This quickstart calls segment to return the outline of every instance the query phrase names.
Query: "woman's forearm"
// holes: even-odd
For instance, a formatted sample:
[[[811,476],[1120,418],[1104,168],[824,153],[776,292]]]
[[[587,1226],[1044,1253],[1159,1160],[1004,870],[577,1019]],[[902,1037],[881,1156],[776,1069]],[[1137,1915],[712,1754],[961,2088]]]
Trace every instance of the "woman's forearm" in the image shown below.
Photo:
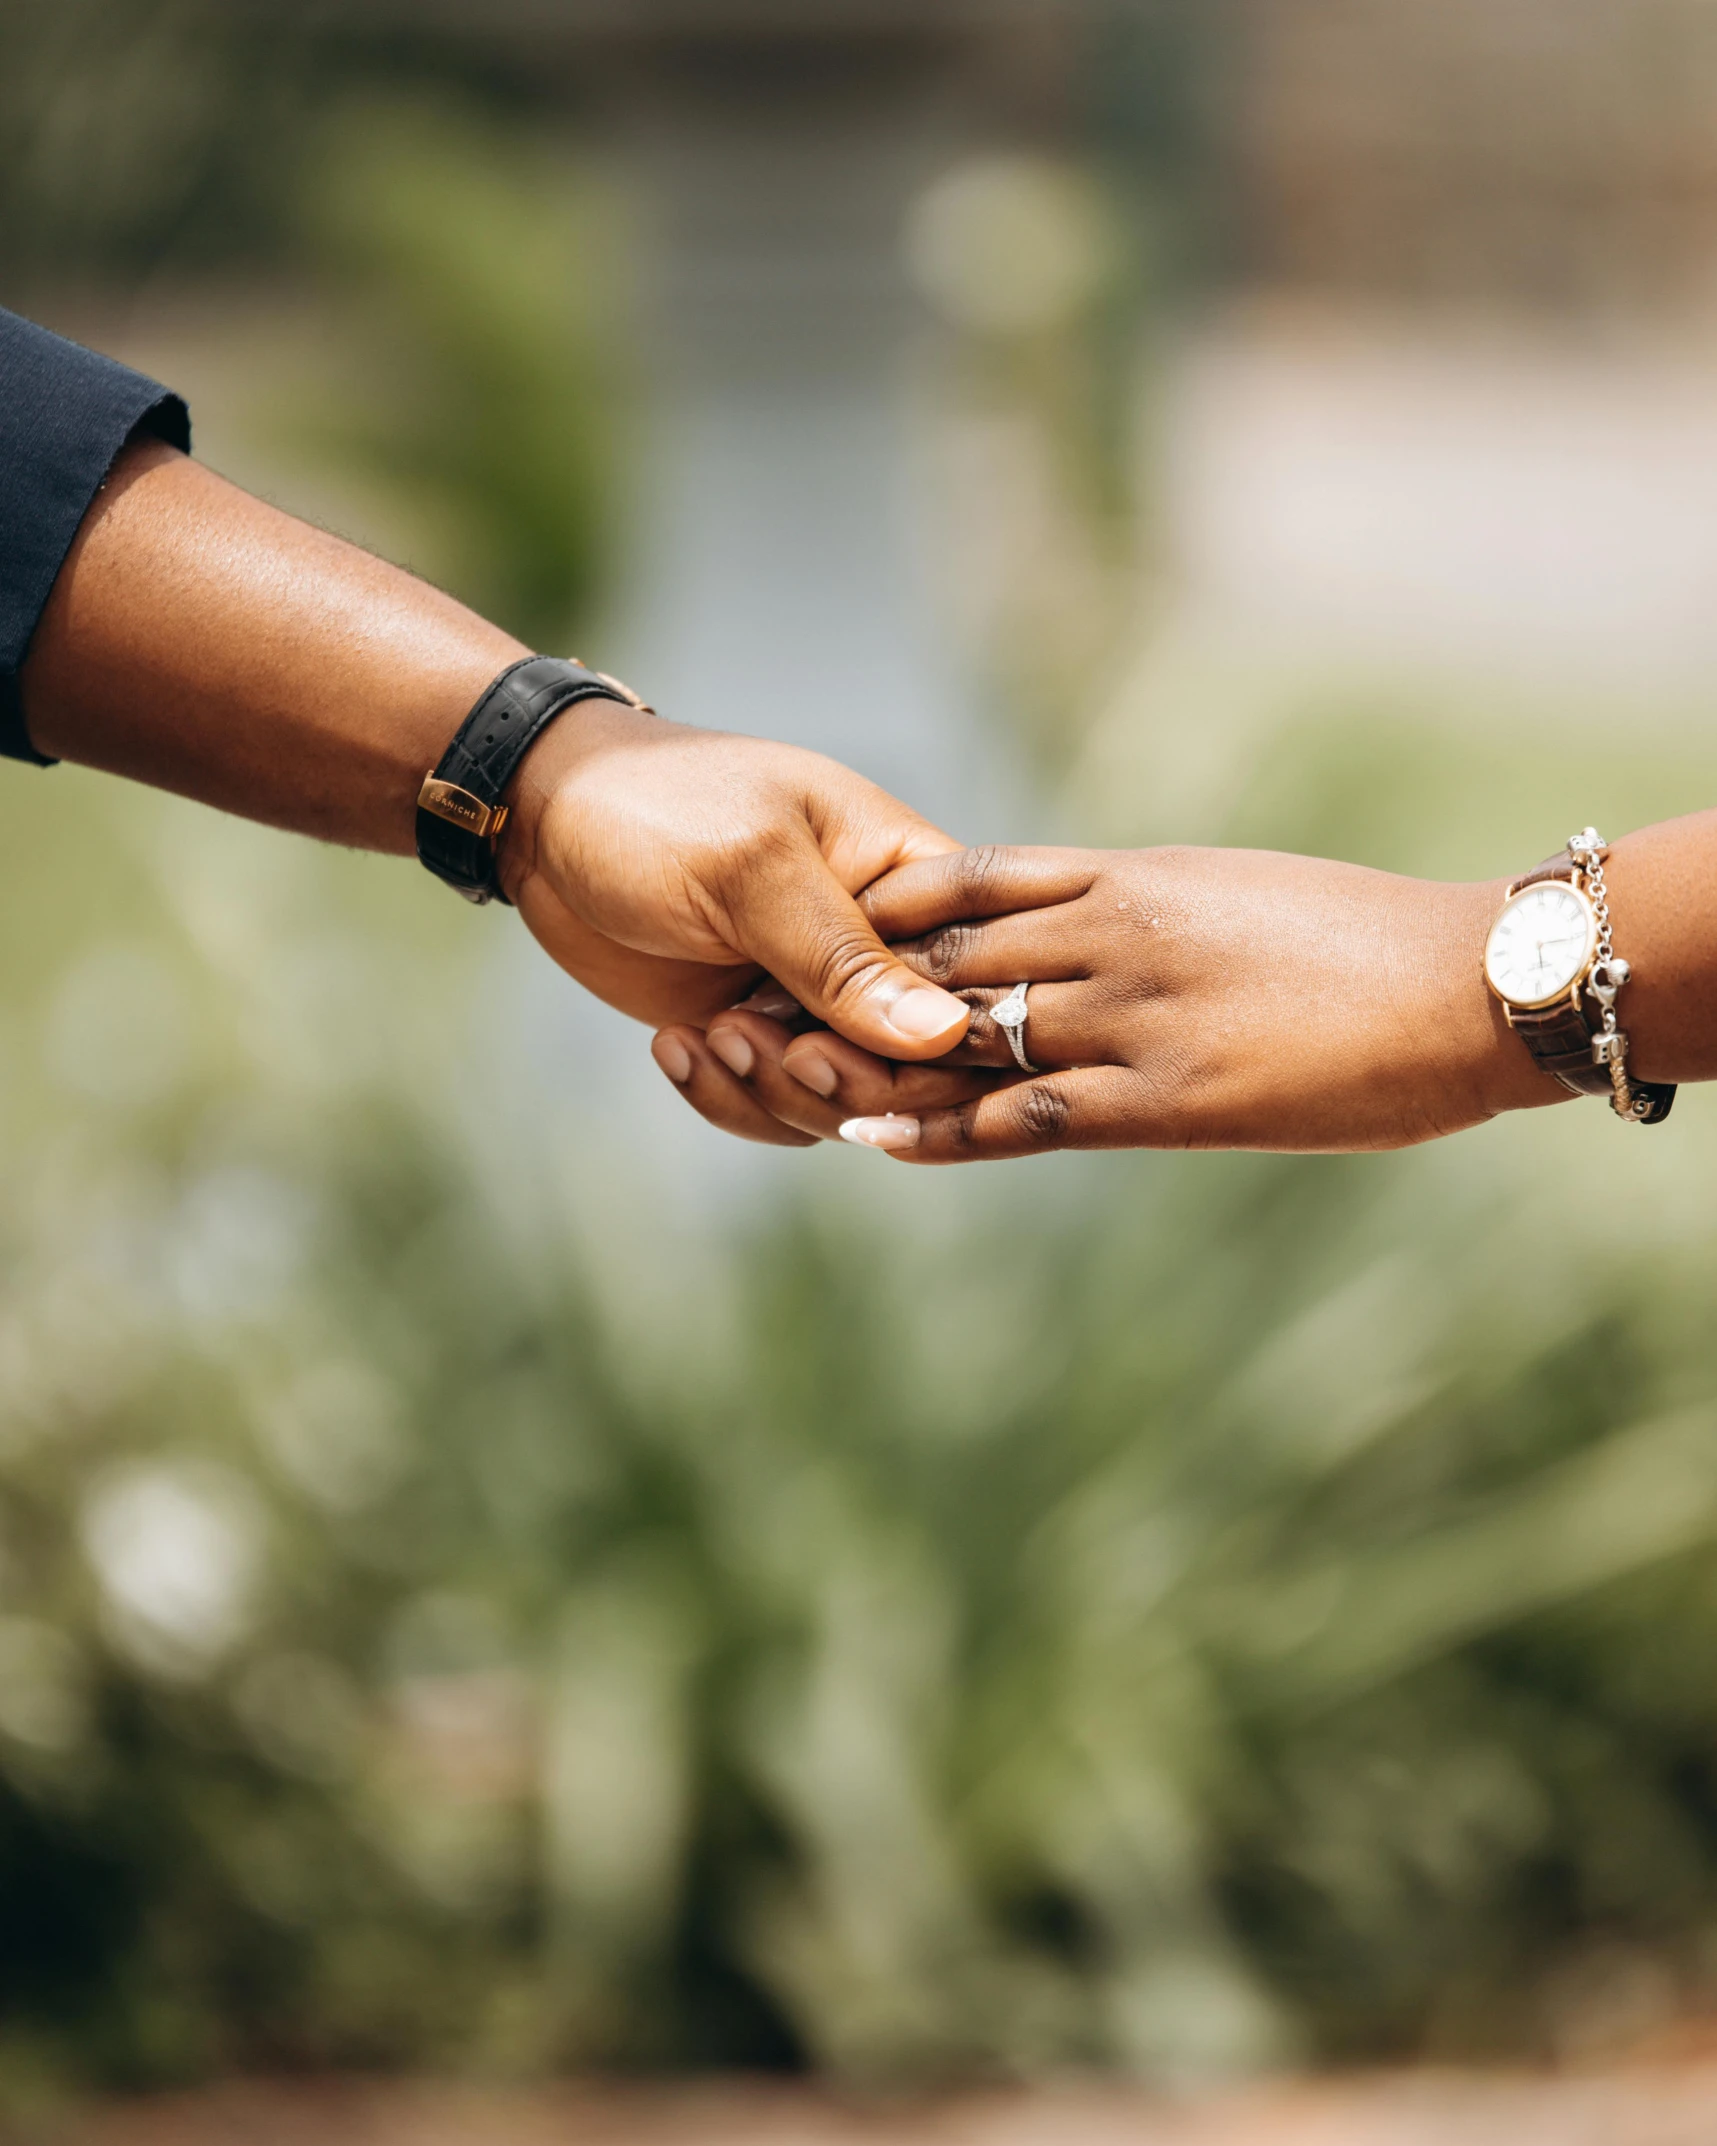
[[[987,1067],[1009,1087],[951,1108],[921,1110],[899,1072],[828,1036],[793,1036],[757,1007],[721,1014],[698,1044],[677,1029],[671,1039],[694,1067],[684,1092],[710,1121],[753,1138],[771,1120],[799,1135],[855,1137],[923,1161],[961,1161],[1069,1146],[1181,1145],[1329,1149],[1399,1146],[1574,1095],[1536,1061],[1485,982],[1481,957],[1510,880],[1464,885],[1414,880],[1309,858],[1228,849],[1139,852],[980,852],[908,868],[866,894],[871,918],[923,972],[987,1005],[1030,978],[1030,1054],[1046,1077],[1021,1084],[1002,1035],[980,1013],[958,1060]],[[1615,1007],[1639,1081],[1678,1084],[1717,1078],[1717,810],[1619,836],[1605,865],[1615,949],[1632,971]],[[1588,1100],[1594,1138],[1609,1136],[1608,1114]]]
[[[172,448],[150,440],[126,449],[86,517],[38,627],[20,681],[32,737],[42,752],[138,779],[247,816],[351,846],[410,854],[417,789],[488,680],[527,651],[510,636],[420,579],[257,500]]]

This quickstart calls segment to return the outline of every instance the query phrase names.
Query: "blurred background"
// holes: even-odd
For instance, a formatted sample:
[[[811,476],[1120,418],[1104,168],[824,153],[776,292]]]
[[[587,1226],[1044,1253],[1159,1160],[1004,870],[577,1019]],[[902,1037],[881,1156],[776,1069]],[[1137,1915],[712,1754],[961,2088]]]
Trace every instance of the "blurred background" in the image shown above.
[[[798,2074],[864,2094],[1097,2078],[1164,2090],[1385,2063],[1587,2065],[1685,2040],[1717,2007],[1717,1106],[1688,1091],[1662,1134],[1559,1109],[1390,1158],[1060,1157],[969,1176],[725,1145],[679,1104],[630,1026],[578,997],[503,912],[472,912],[397,863],[324,851],[73,769],[0,773],[0,1645],[0,2110],[31,2138],[94,2094],[334,2072],[519,2083],[589,2075]],[[0,15],[0,299],[180,387],[211,465],[441,581],[529,640],[620,670],[675,717],[803,740],[843,757],[972,839],[1246,841],[1449,877],[1522,869],[1590,819],[1610,833],[1717,801],[1717,24],[1695,0],[605,0],[8,0]]]

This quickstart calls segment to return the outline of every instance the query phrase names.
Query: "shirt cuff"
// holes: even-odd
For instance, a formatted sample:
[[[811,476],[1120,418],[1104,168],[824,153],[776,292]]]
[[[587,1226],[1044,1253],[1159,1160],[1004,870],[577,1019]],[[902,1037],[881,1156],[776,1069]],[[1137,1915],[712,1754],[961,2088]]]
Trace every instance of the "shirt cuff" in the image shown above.
[[[156,437],[187,453],[191,442],[185,402],[155,381],[0,310],[0,559],[0,754],[42,765],[52,764],[29,740],[17,678],[43,610],[83,520],[120,450],[135,437]]]

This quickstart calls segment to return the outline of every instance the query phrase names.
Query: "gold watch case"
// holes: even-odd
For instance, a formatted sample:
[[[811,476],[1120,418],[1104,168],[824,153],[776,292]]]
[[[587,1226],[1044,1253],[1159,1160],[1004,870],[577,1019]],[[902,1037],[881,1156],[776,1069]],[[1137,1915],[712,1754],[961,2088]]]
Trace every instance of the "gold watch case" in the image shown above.
[[[1485,944],[1483,966],[1487,987],[1504,1005],[1522,1011],[1534,1011],[1568,1001],[1577,1003],[1579,991],[1589,976],[1597,953],[1599,930],[1596,909],[1583,886],[1570,879],[1539,880],[1511,892],[1493,922]],[[1500,953],[1499,936],[1506,921],[1535,897],[1541,898],[1549,888],[1577,903],[1584,917],[1585,938],[1577,966],[1552,989],[1536,997],[1522,996],[1499,980]]]

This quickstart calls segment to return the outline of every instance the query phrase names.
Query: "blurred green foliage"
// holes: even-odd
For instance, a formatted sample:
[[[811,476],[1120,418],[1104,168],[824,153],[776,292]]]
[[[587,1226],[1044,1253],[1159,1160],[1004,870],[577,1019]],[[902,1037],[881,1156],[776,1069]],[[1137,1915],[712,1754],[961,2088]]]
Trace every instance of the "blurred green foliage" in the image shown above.
[[[231,255],[284,235],[295,136],[315,74],[314,50],[297,9],[242,11],[207,0],[7,0],[0,28],[0,272],[28,282],[91,274],[135,279],[171,262]]]
[[[602,592],[601,562],[617,550],[615,465],[627,406],[617,374],[616,334],[626,308],[614,209],[534,123],[546,85],[479,40],[365,23],[319,5],[257,10],[223,0],[22,0],[0,12],[0,302],[29,305],[31,291],[138,290],[154,279],[287,277],[338,321],[344,364],[321,402],[302,394],[282,427],[289,461],[334,466],[350,486],[367,483],[420,545],[419,567],[536,646],[564,647]]]
[[[575,1137],[521,1076],[506,1140],[473,1130],[438,1010],[481,991],[482,919],[445,943],[393,874],[68,773],[0,793],[5,835],[69,900],[8,924],[0,1408],[0,2079],[164,2078],[230,2065],[364,2063],[521,2072],[556,2065],[810,2062],[873,2080],[1110,2064],[1169,2078],[1290,2056],[1561,2047],[1702,1994],[1716,1899],[1717,1393],[1706,1336],[1717,1244],[1698,1188],[1710,1132],[1697,1108],[1653,1151],[1573,1109],[1397,1159],[1117,1158],[1007,1170],[970,1194],[824,1165],[787,1201],[725,1226],[690,1222],[665,1198],[600,1208],[602,1127]],[[1299,746],[1308,791],[1340,789],[1341,735]]]
[[[611,207],[538,141],[482,125],[458,105],[380,104],[370,100],[326,119],[304,216],[309,250],[334,287],[343,334],[362,356],[341,396],[302,428],[300,447],[351,477],[376,479],[433,552],[438,578],[535,647],[558,648],[588,611],[618,547],[618,433],[626,416],[613,335],[625,307]]]

